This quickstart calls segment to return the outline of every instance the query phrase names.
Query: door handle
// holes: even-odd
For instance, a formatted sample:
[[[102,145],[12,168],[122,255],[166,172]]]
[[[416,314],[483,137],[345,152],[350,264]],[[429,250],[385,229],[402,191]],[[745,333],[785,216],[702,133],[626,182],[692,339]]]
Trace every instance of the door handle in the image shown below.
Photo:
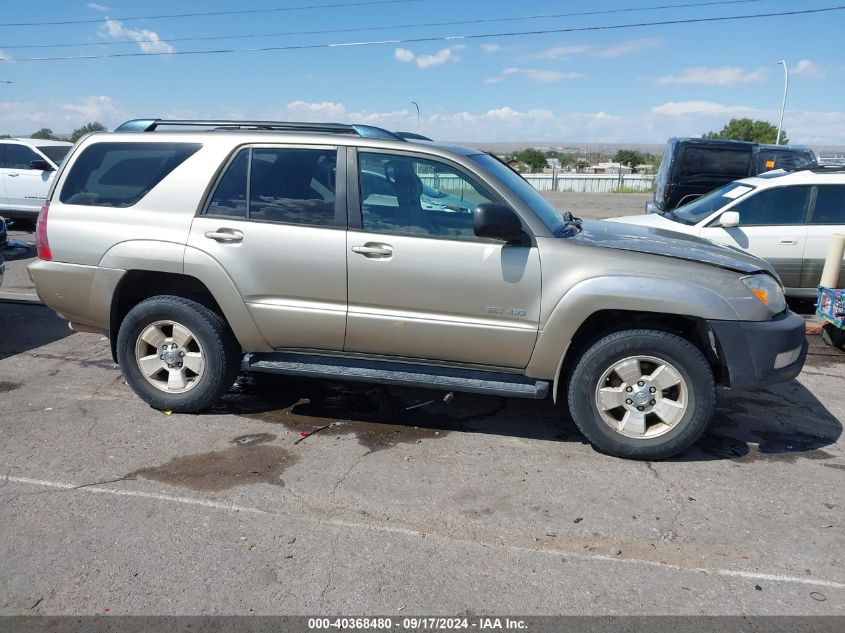
[[[368,243],[362,246],[352,246],[351,251],[369,258],[387,258],[393,255],[393,251],[392,247],[386,244],[374,243]]]
[[[7,175],[10,177],[17,177],[21,174],[17,173],[8,173]]]
[[[798,243],[798,239],[796,238],[786,238],[781,240],[780,239],[779,244],[784,245],[797,245]]]
[[[241,242],[244,236],[242,232],[228,229],[221,229],[217,231],[211,231],[204,233],[205,237],[221,243],[230,243]]]

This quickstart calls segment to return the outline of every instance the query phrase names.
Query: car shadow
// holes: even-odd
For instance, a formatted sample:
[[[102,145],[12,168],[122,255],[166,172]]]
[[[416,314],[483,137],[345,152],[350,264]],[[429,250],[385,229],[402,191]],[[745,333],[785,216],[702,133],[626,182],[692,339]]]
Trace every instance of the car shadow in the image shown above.
[[[67,337],[73,334],[65,320],[60,318],[50,309],[40,304],[35,303],[0,300],[0,360],[35,349],[53,342]]]
[[[450,433],[480,433],[545,441],[587,443],[570,419],[563,405],[545,401],[514,399],[456,392],[450,395],[440,391],[267,375],[244,374],[220,404],[206,413],[232,414],[283,426],[304,435],[330,428],[332,433],[356,435],[362,444],[373,450],[430,437],[442,437]],[[791,382],[750,393],[721,392],[713,423],[707,434],[691,448],[671,461],[734,460],[740,462],[767,460],[793,461],[799,458],[826,459],[835,457],[822,449],[836,442],[842,433],[842,424],[798,381]]]

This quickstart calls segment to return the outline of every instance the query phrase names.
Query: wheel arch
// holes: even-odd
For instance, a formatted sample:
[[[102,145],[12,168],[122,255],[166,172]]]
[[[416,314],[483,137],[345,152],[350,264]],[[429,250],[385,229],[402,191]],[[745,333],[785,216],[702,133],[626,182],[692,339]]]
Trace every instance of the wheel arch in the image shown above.
[[[116,360],[116,348],[117,334],[126,315],[135,305],[148,298],[159,295],[172,295],[193,299],[220,314],[227,322],[235,337],[244,349],[251,351],[271,351],[269,346],[261,335],[246,307],[227,275],[221,270],[214,288],[195,276],[182,273],[135,269],[126,271],[118,283],[112,296],[109,321],[110,340],[112,355]],[[230,284],[231,288],[226,288],[226,281]]]

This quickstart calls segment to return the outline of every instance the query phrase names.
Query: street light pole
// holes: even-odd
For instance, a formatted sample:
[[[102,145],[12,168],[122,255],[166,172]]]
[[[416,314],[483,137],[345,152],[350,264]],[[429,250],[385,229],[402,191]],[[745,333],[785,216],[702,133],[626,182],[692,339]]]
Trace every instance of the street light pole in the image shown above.
[[[783,121],[788,89],[788,70],[786,60],[780,60],[777,64],[783,65],[784,73],[784,90],[780,118],[780,122],[778,127],[776,139],[776,144],[779,145],[781,137],[783,125]]]
[[[420,123],[420,109],[418,103],[414,101],[410,102],[415,106],[417,115],[417,131],[419,132],[421,128]]]

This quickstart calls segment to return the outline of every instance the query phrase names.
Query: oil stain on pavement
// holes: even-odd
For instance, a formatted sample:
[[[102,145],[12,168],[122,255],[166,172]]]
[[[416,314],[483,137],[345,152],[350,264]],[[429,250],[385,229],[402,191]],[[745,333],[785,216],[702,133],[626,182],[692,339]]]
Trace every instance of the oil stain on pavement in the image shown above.
[[[239,486],[263,483],[279,486],[285,486],[281,476],[286,469],[296,463],[299,458],[286,448],[268,443],[277,438],[271,434],[253,434],[234,438],[232,447],[216,451],[176,457],[161,465],[140,469],[126,476],[136,476],[198,491],[221,491]]]

